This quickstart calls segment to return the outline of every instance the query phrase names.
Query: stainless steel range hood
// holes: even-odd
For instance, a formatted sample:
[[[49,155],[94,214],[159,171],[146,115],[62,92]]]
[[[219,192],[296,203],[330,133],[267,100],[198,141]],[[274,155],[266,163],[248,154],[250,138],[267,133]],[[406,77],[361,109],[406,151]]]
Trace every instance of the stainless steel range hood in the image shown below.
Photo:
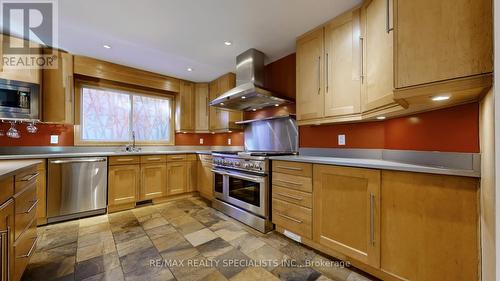
[[[278,96],[263,88],[264,76],[264,54],[256,49],[250,49],[237,56],[236,77],[236,87],[223,94],[210,102],[210,106],[218,107],[237,110],[249,111],[266,107],[275,106],[290,103],[293,101]]]

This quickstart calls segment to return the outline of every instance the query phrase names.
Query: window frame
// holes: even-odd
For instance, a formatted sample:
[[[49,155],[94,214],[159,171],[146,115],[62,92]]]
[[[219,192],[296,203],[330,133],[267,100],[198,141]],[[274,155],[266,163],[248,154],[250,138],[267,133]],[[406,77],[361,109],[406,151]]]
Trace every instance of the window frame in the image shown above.
[[[81,122],[81,105],[83,88],[92,88],[102,90],[110,90],[131,95],[144,96],[154,98],[165,99],[170,101],[170,108],[169,129],[170,141],[136,141],[136,144],[142,146],[175,145],[175,95],[170,93],[147,90],[110,83],[99,81],[75,80],[74,105],[75,110],[74,119],[74,146],[120,146],[130,144],[131,141],[106,141],[82,140]],[[133,126],[132,121],[130,121],[131,129]],[[132,106],[132,110],[131,114],[133,114],[133,104]]]

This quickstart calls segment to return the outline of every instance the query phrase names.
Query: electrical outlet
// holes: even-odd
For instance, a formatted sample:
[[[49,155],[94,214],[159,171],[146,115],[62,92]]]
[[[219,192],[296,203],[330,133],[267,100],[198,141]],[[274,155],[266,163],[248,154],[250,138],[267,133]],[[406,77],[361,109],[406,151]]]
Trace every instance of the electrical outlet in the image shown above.
[[[227,140],[227,144],[230,145],[231,145],[232,141],[231,138],[228,138]]]
[[[50,135],[50,144],[58,144],[59,140],[59,136],[57,135]]]
[[[341,146],[345,146],[346,144],[346,138],[344,134],[340,134],[342,135],[338,135],[338,145]]]
[[[204,139],[202,138],[199,139],[199,144],[204,144]]]

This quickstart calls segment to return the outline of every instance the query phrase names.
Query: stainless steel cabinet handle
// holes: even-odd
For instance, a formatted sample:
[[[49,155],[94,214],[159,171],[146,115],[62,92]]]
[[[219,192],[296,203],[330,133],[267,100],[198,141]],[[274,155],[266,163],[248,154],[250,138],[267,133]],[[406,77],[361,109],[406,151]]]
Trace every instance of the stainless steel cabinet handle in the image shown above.
[[[277,215],[289,220],[293,221],[300,224],[304,222],[301,220],[296,219],[292,217],[279,213],[276,213]]]
[[[27,254],[16,257],[17,258],[23,258],[30,257],[34,250],[39,239],[38,235],[34,242],[32,246],[28,252]]]
[[[171,157],[171,159],[183,159],[186,157],[180,156],[173,156],[175,157]]]
[[[326,52],[325,65],[326,63],[325,67],[326,71],[324,72],[326,72],[325,77],[326,88],[325,88],[327,93],[328,93],[329,83],[329,54],[327,53]]]
[[[281,196],[295,200],[301,201],[304,199],[301,197],[297,197],[281,193],[277,193],[275,194]]]
[[[318,56],[318,76],[317,74],[318,82],[318,95],[319,95],[321,90],[320,79],[321,74],[320,71],[320,66],[321,58],[322,57]]]
[[[374,231],[375,225],[375,213],[374,215],[375,209],[374,211],[375,205],[375,195],[372,193],[370,193],[370,243],[373,245],[375,245],[375,235]]]
[[[289,184],[297,186],[302,186],[302,184],[300,183],[290,182],[292,181],[281,180],[275,179],[274,182],[276,183],[278,182],[279,184],[279,182],[287,184]]]
[[[38,199],[34,201],[30,201],[33,202],[31,206],[30,207],[29,209],[24,212],[23,213],[27,214],[31,212],[37,205],[39,201],[38,200]]]
[[[297,171],[301,171],[304,169],[295,167],[281,166],[277,166],[276,168],[291,170]]]
[[[361,83],[363,83],[364,77],[364,37],[361,37],[359,38],[360,42],[360,75]]]
[[[169,167],[183,167],[183,165],[172,165]]]
[[[147,158],[148,161],[157,161],[162,159],[158,157],[157,157],[153,158]]]
[[[392,29],[394,28],[390,27],[390,0],[386,0],[386,32],[389,33],[392,31],[394,30]]]
[[[20,180],[23,181],[30,181],[35,178],[39,175],[39,172],[38,172],[31,174],[27,176]]]
[[[122,159],[117,159],[117,162],[129,162],[135,160],[131,158],[120,158]]]
[[[50,163],[53,164],[57,164],[76,163],[80,163],[99,162],[103,162],[107,160],[104,158],[90,158],[88,159],[77,159],[59,160],[51,160]],[[117,161],[119,162],[126,161],[131,161],[134,159],[118,159]]]

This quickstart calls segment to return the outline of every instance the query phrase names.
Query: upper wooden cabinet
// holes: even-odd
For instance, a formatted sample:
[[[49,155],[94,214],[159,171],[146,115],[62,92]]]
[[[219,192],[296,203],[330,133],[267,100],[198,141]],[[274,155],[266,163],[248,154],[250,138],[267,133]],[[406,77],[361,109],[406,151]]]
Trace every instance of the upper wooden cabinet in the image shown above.
[[[191,132],[195,130],[195,88],[194,83],[185,81],[180,81],[180,91],[177,96],[176,105],[176,131],[182,131]]]
[[[361,107],[361,59],[360,36],[360,13],[358,9],[344,14],[327,24],[324,29],[325,35],[325,97],[324,114],[328,117],[348,115],[360,113]]]
[[[195,132],[209,132],[209,104],[208,106],[209,98],[209,83],[196,83],[195,86]]]
[[[297,115],[297,120],[306,120],[324,117],[324,111],[323,107],[324,101],[324,91],[323,86],[324,80],[323,73],[324,61],[323,63],[324,43],[324,29],[320,28],[302,37],[297,41],[296,64],[296,73],[297,95],[296,99]]]
[[[313,240],[321,245],[377,268],[380,264],[380,171],[376,170],[324,165],[314,165],[313,176]]]
[[[73,65],[73,57],[71,54],[57,50],[44,50],[44,53],[52,53],[57,56],[57,69],[43,69],[42,76],[43,83],[42,84],[42,118],[44,122],[74,124],[74,88]]]
[[[41,68],[27,68],[25,69],[4,67],[3,62],[3,54],[4,56],[3,43],[6,39],[8,35],[0,34],[0,58],[2,58],[2,62],[0,64],[0,77],[1,79],[22,81],[31,83],[40,84],[41,82]],[[22,39],[15,37],[10,36],[9,38],[11,45],[18,46],[22,46],[27,41]],[[34,55],[41,54],[41,49],[32,48],[31,50]],[[36,44],[31,42],[30,44]]]
[[[435,1],[431,0],[403,1],[394,0],[394,14],[395,62],[395,88],[402,88],[459,78],[489,73],[493,71],[492,30],[492,0],[445,0]]]
[[[209,112],[209,131],[221,132],[241,128],[234,123],[237,121],[241,121],[243,117],[242,112],[214,107],[210,107]],[[211,101],[216,98],[222,94],[236,86],[236,78],[234,73],[228,73],[224,75],[213,81],[209,85],[209,95]]]

